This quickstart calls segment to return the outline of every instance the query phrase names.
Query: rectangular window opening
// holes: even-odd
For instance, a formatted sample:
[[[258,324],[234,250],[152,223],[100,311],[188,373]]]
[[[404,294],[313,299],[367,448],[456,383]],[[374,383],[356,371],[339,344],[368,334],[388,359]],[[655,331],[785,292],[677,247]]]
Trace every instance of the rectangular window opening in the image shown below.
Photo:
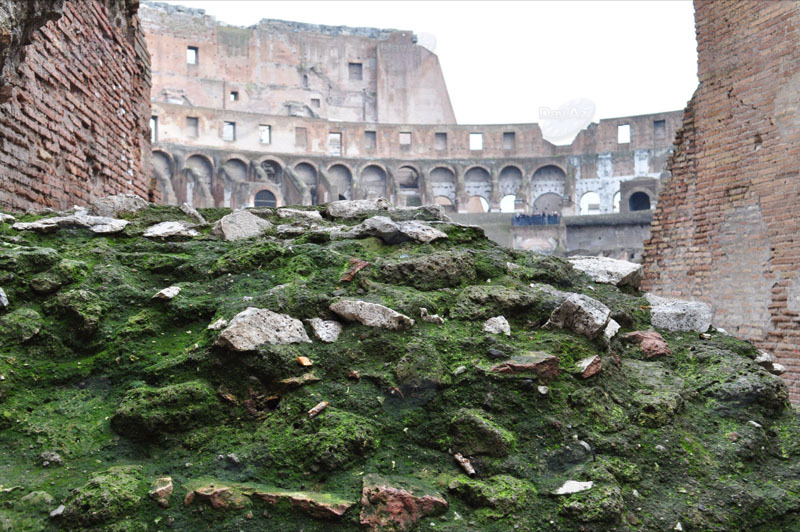
[[[231,91],[229,97],[230,101],[238,101],[239,99],[239,92],[237,91]]]
[[[228,141],[236,141],[236,126],[235,122],[231,122],[225,121],[223,127],[223,140]]]
[[[318,98],[312,98],[311,101],[311,107],[316,109],[320,108],[320,99]]]
[[[666,124],[665,120],[656,120],[653,122],[654,132],[654,138],[657,140],[664,140],[666,137]]]
[[[329,132],[328,137],[328,141],[329,155],[341,156],[342,152],[342,132]]]
[[[307,137],[306,128],[300,127],[295,127],[295,147],[302,148],[306,148],[307,144]]]
[[[271,144],[271,125],[259,125],[259,142],[262,144]]]
[[[375,150],[377,142],[376,141],[376,131],[365,131],[364,136],[364,146],[366,150]]]
[[[447,133],[435,133],[434,140],[434,144],[435,150],[442,151],[447,149]]]
[[[515,132],[503,132],[503,146],[504,150],[515,150]]]
[[[352,63],[348,63],[348,67],[349,77],[350,80],[363,80],[363,72],[362,63],[356,63],[350,62]]]
[[[158,141],[158,116],[151,116],[150,123],[150,138],[152,144]]]
[[[186,117],[186,123],[187,133],[189,137],[196,138],[199,136],[199,121],[198,117]]]
[[[399,135],[399,144],[402,146],[410,146],[412,141],[411,140],[411,133],[409,132],[400,132]]]
[[[478,151],[483,150],[483,133],[469,133],[469,149],[472,151]]]
[[[618,143],[620,144],[631,143],[631,128],[630,124],[623,124],[618,126]]]
[[[186,60],[187,64],[194,65],[198,64],[199,55],[197,47],[189,46],[186,53]]]

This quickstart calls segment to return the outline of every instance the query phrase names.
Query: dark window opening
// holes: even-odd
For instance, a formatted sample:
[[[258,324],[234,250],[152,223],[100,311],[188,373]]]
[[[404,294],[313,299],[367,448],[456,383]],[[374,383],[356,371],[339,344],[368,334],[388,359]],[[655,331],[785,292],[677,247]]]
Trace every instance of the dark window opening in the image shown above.
[[[503,132],[503,146],[504,150],[515,150],[515,132]]]
[[[348,63],[349,80],[363,80],[363,72],[362,63]]]
[[[653,122],[654,130],[654,138],[657,140],[664,140],[666,137],[666,124],[665,120],[657,120]]]
[[[441,151],[447,149],[447,133],[435,133],[434,144],[435,150]]]
[[[651,208],[650,199],[646,193],[642,192],[636,192],[629,197],[629,211],[635,211],[648,210]]]
[[[186,117],[186,127],[188,132],[188,136],[196,139],[199,135],[199,121],[198,117]]]
[[[276,207],[277,203],[275,195],[271,191],[267,190],[262,190],[255,194],[254,203],[254,207]]]
[[[186,60],[187,64],[194,65],[198,64],[199,60],[199,52],[197,47],[188,46],[186,54]]]
[[[366,150],[376,150],[376,131],[365,131],[364,135],[364,146]]]
[[[230,101],[238,101],[239,99],[239,92],[237,91],[231,91],[230,94],[229,99],[230,97]]]

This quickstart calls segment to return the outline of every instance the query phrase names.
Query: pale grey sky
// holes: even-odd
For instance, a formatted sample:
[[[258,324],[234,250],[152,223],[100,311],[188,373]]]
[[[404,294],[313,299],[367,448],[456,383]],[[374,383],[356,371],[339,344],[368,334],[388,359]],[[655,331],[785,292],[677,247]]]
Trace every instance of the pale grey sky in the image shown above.
[[[201,8],[221,22],[250,27],[264,17],[320,24],[392,28],[432,34],[458,122],[464,124],[519,123],[540,122],[540,108],[555,108],[577,98],[591,99],[596,107],[595,119],[683,109],[696,87],[696,47],[692,2],[687,0],[659,1],[512,1],[371,1],[171,1],[167,3]]]

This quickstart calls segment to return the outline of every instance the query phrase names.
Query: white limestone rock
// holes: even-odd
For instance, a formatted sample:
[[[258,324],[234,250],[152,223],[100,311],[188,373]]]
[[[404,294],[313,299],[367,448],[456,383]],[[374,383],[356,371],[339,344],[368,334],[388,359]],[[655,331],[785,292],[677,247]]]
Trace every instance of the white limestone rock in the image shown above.
[[[319,318],[307,319],[306,321],[311,327],[313,336],[325,343],[332,343],[336,341],[343,330],[343,326],[335,320],[323,320]]]
[[[707,332],[712,323],[712,311],[707,304],[697,301],[689,301],[660,297],[648,292],[645,296],[651,307],[651,323],[655,327],[672,331],[695,331],[701,333]]]
[[[407,237],[422,243],[426,243],[443,238],[447,238],[447,234],[427,224],[417,221],[404,221],[399,223],[400,232]]]
[[[301,321],[284,314],[275,313],[269,310],[252,307],[249,307],[235,316],[225,330],[221,333],[216,342],[218,346],[241,352],[254,350],[258,347],[267,343],[272,344],[311,343]]]
[[[410,221],[396,222],[388,217],[382,216],[375,216],[365,220],[360,224],[341,234],[342,238],[362,238],[370,236],[377,237],[391,245],[413,240],[425,243],[447,237],[446,233],[434,228],[427,224],[417,221]]]
[[[389,211],[392,207],[390,202],[384,198],[379,198],[375,200],[347,200],[335,201],[328,204],[326,212],[330,216],[336,218],[353,218],[368,212],[377,211]]]
[[[329,309],[348,321],[357,321],[367,326],[381,328],[391,330],[404,330],[408,329],[414,325],[415,321],[411,318],[382,305],[358,300],[342,300],[331,305]]]
[[[596,282],[612,284],[616,286],[630,286],[634,288],[638,288],[643,278],[643,270],[642,265],[622,260],[604,257],[584,256],[575,256],[568,259],[574,268],[587,274]]]
[[[164,239],[179,237],[194,237],[200,235],[197,231],[186,224],[178,221],[166,221],[148,227],[143,236],[147,238]]]
[[[221,318],[208,325],[207,328],[209,330],[221,330],[228,326],[228,321],[223,318]]]
[[[9,301],[7,295],[4,290],[0,287],[0,308],[4,309],[8,308],[9,304]]]
[[[565,495],[577,493],[589,490],[593,487],[593,481],[583,482],[571,480],[568,480],[560,487],[553,493],[556,495]]]
[[[139,196],[132,194],[118,194],[98,199],[91,204],[91,210],[94,215],[108,217],[116,217],[123,214],[132,214],[149,206],[148,202]]]
[[[503,334],[510,336],[511,333],[510,326],[507,320],[504,316],[497,316],[488,319],[484,322],[483,327],[483,331],[493,334]]]
[[[185,202],[180,206],[180,210],[185,214],[194,218],[197,223],[204,225],[207,223],[206,219],[192,206]]]
[[[16,230],[30,230],[41,233],[48,233],[53,232],[61,228],[88,228],[93,232],[99,234],[111,234],[123,231],[129,222],[124,220],[102,216],[92,216],[84,209],[78,209],[74,214],[63,216],[46,218],[27,223],[21,222],[16,223],[11,227]]]
[[[311,220],[322,220],[322,217],[319,211],[313,210],[306,210],[287,208],[277,208],[277,213],[280,218],[301,218]]]
[[[597,337],[607,326],[610,316],[610,309],[599,301],[585,295],[573,293],[554,310],[544,328],[560,328],[567,329],[592,339]]]
[[[0,212],[0,223],[12,223],[15,221],[15,217],[12,215]]]
[[[617,335],[621,327],[618,322],[613,319],[609,319],[608,323],[604,330],[604,336],[607,341],[610,341],[613,337]]]
[[[428,308],[420,307],[420,314],[422,321],[435,324],[440,325],[444,324],[444,319],[437,314],[429,314]]]
[[[585,379],[592,377],[602,370],[602,360],[597,354],[583,359],[576,364],[576,374]]]
[[[218,221],[212,229],[212,233],[222,237],[227,241],[231,241],[258,236],[272,227],[270,222],[259,217],[246,210],[239,210],[225,216]]]
[[[178,295],[181,291],[181,287],[176,285],[171,286],[163,289],[156,293],[151,299],[155,299],[167,301],[172,299]]]

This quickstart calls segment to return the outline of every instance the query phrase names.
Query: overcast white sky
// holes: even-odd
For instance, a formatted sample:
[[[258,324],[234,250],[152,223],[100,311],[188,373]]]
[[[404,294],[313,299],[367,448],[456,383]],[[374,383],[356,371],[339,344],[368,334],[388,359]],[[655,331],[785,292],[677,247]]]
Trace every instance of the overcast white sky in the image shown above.
[[[438,1],[209,1],[172,1],[168,3],[204,9],[221,22],[250,27],[264,17],[330,25],[364,26],[410,30],[435,35],[436,47],[458,123],[467,124],[540,122],[540,108],[555,108],[575,98],[591,99],[596,105],[595,119],[684,109],[696,86],[696,47],[692,2],[687,0],[659,1],[534,1],[530,2]]]

